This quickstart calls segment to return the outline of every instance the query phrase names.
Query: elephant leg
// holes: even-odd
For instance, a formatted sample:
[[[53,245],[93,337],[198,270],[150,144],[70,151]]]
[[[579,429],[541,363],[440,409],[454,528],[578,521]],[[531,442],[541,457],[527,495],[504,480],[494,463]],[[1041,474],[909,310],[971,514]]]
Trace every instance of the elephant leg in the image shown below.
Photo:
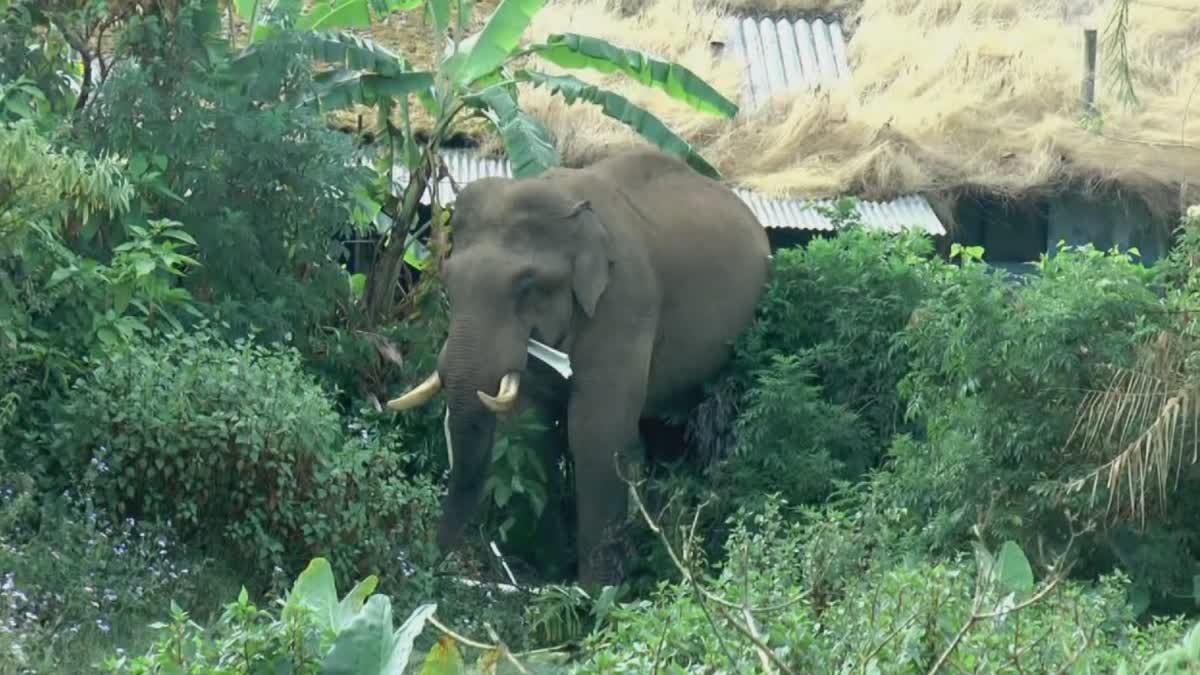
[[[628,537],[624,536],[629,501],[628,486],[621,477],[633,481],[631,450],[638,439],[638,421],[645,401],[653,332],[646,331],[631,341],[609,340],[603,344],[586,344],[587,365],[577,370],[568,407],[568,437],[575,468],[579,578],[580,584],[589,591],[619,583],[624,576],[625,564],[632,552]]]

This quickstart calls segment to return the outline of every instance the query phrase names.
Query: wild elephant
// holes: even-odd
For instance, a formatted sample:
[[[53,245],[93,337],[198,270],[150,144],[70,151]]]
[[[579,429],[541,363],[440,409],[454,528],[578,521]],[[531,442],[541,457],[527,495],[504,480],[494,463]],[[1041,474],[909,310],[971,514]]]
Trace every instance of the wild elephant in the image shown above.
[[[628,493],[614,460],[636,444],[639,419],[696,402],[702,384],[730,359],[733,341],[750,324],[769,277],[770,250],[764,229],[746,205],[729,188],[694,171],[678,159],[655,149],[639,149],[614,156],[582,169],[557,168],[528,179],[488,178],[470,183],[459,193],[451,223],[453,249],[440,270],[450,305],[449,331],[433,373],[422,383],[387,405],[399,411],[427,402],[441,389],[447,398],[446,434],[452,468],[436,541],[444,554],[456,548],[483,495],[498,416],[526,405],[563,410],[565,435],[575,468],[579,582],[588,589],[623,577],[622,556],[607,535],[622,528],[627,516]],[[528,354],[531,339],[570,355],[571,377],[564,380]]]

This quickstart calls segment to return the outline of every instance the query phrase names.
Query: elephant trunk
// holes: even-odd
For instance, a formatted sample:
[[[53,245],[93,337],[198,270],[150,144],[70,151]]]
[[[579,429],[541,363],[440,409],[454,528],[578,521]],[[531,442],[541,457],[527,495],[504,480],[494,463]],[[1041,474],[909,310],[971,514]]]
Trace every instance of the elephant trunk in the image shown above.
[[[525,367],[524,340],[517,335],[505,336],[496,332],[496,322],[475,323],[469,318],[454,318],[439,366],[441,383],[445,391],[448,408],[446,430],[451,462],[449,482],[438,530],[438,545],[443,554],[454,550],[461,542],[466,524],[474,514],[483,496],[490,463],[498,413],[506,413],[512,409],[519,391],[520,373]]]

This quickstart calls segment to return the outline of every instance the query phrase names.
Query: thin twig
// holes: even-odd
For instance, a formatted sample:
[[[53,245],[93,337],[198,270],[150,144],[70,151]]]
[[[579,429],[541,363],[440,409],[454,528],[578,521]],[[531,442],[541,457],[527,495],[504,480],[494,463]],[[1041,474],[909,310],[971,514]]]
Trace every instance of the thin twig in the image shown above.
[[[485,651],[497,651],[518,670],[526,675],[530,672],[518,661],[502,640],[498,639],[490,625],[486,627],[498,644],[488,644],[470,639],[454,631],[439,621],[436,616],[432,615],[427,620],[445,634],[465,645]]]
[[[742,612],[743,606],[728,601],[702,587],[688,568],[683,565],[660,526],[655,522],[648,512],[634,484],[622,476],[618,465],[618,476],[629,486],[630,494],[648,527],[657,534],[667,550],[669,556],[677,568],[692,588],[699,604],[716,636],[720,645],[731,665],[736,668],[736,662],[726,644],[722,635],[704,601],[706,599],[712,601],[717,612],[736,629],[755,645],[761,657],[769,659],[780,670],[790,675],[793,671],[785,664],[763,643],[754,630],[744,625],[729,614],[726,608]]]
[[[1012,613],[1018,612],[1040,601],[1056,588],[1058,584],[1062,579],[1062,575],[1056,575],[1036,594],[1012,607],[984,613],[974,612],[958,632],[928,672],[927,675],[933,675],[940,670],[952,653],[975,625],[981,621],[1000,617]]]

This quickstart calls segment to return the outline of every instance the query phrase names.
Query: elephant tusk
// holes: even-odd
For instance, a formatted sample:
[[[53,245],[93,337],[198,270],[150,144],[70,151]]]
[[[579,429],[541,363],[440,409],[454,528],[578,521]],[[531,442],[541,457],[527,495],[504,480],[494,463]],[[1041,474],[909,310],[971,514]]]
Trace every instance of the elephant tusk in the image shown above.
[[[440,374],[436,370],[426,380],[398,398],[388,401],[387,408],[396,411],[403,411],[427,403],[441,388]]]
[[[516,372],[510,372],[502,378],[497,396],[493,397],[482,391],[477,391],[478,396],[485,406],[495,413],[502,414],[510,412],[513,408],[518,394],[520,381],[520,374]]]

